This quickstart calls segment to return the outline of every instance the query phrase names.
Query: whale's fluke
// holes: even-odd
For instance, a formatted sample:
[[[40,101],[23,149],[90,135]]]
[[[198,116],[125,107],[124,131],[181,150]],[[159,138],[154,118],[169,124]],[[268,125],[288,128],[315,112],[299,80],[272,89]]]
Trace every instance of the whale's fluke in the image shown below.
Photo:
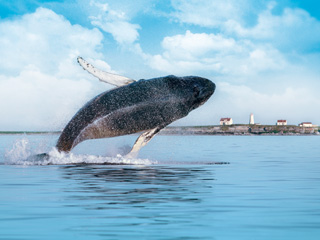
[[[81,57],[78,57],[77,60],[78,62],[83,68],[101,81],[117,86],[121,86],[130,84],[131,83],[135,82],[135,80],[122,76],[115,74],[110,73],[100,70],[96,68],[91,64],[86,61]]]

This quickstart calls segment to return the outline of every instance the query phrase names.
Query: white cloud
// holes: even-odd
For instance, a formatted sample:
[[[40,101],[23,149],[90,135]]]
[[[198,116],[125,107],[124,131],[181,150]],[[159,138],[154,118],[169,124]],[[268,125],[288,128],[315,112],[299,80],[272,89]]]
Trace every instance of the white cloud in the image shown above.
[[[189,1],[177,0],[173,0],[173,5],[175,9],[173,16],[181,22],[217,29],[221,32],[228,36],[236,34],[239,39],[250,39],[250,40],[267,42],[277,48],[287,51],[305,51],[319,46],[320,42],[320,21],[313,17],[305,10],[297,8],[284,8],[280,14],[273,13],[277,3],[273,1],[263,1],[258,4],[258,1],[242,0],[215,0],[211,1],[199,0],[200,1],[193,0]],[[253,16],[248,18],[248,14]]]
[[[211,72],[211,76],[218,74],[228,75],[230,77],[251,76],[263,71],[278,70],[284,69],[287,65],[286,60],[280,52],[266,44],[254,44],[250,41],[236,40],[232,38],[227,38],[220,34],[194,33],[188,31],[183,35],[178,35],[167,37],[162,41],[163,53],[152,56],[145,57],[152,68],[165,72],[182,75],[191,74],[207,74]]]
[[[93,11],[94,14],[89,17],[91,20],[91,24],[98,27],[104,31],[108,33],[112,34],[113,38],[119,43],[123,45],[128,44],[132,44],[137,40],[139,36],[138,29],[140,29],[140,25],[130,23],[128,18],[125,12],[112,10],[107,3],[102,3],[92,0],[90,3],[91,6],[96,7],[96,11]]]
[[[76,62],[76,56],[81,55],[100,59],[101,55],[97,50],[101,44],[102,34],[96,29],[89,30],[78,25],[72,25],[63,17],[46,8],[38,8],[34,13],[25,15],[20,18],[0,22],[0,51],[2,55],[0,59],[0,101],[1,117],[0,122],[1,130],[45,130],[49,129],[54,130],[62,128],[75,112],[94,94],[101,91],[94,87],[99,85],[98,81],[85,72]],[[99,65],[111,71],[109,65],[100,60]]]
[[[31,64],[35,65],[40,69],[51,73],[55,73],[57,66],[62,59],[71,58],[78,55],[80,52],[84,55],[99,55],[93,50],[98,47],[102,39],[102,35],[97,29],[89,30],[77,25],[73,25],[61,16],[56,14],[52,11],[44,8],[39,8],[34,14],[27,14],[18,19],[11,21],[4,21],[0,23],[0,51],[2,55],[0,59],[0,67],[1,73],[15,73],[26,66]]]
[[[227,67],[229,75],[230,74],[233,76],[238,76],[240,75],[248,77],[249,76],[253,76],[268,71],[274,71],[272,72],[282,71],[289,66],[285,58],[278,50],[267,45],[253,45],[252,48],[248,48],[244,50],[244,56],[239,55],[235,54],[230,57],[227,57],[224,61],[223,59],[224,63]]]
[[[235,32],[240,38],[248,38],[262,41],[266,41],[281,49],[297,51],[302,50],[309,50],[320,45],[320,21],[310,16],[310,14],[304,10],[298,9],[285,8],[280,16],[272,14],[273,4],[269,8],[259,14],[257,24],[250,28],[243,27],[240,23],[232,20],[230,20],[226,23],[225,28],[229,33]]]
[[[219,35],[202,33],[193,33],[188,31],[183,35],[177,35],[165,38],[162,42],[162,46],[164,50],[163,54],[147,57],[148,62],[152,68],[162,71],[177,74],[188,73],[201,70],[208,70],[219,71],[221,67],[219,60],[215,57],[208,57],[208,54],[219,55],[220,51],[228,52],[231,51],[236,51],[237,47],[234,40],[225,38]]]
[[[172,4],[176,11],[173,15],[182,22],[187,23],[194,24],[207,27],[217,27],[219,26],[228,20],[232,19],[236,21],[241,21],[243,15],[245,10],[250,6],[247,0],[213,0],[209,1],[203,0],[191,0],[187,1],[181,0],[173,0]]]
[[[316,70],[310,66],[315,65],[314,60],[319,63],[319,58],[313,56],[313,60],[307,55],[299,54],[303,51],[318,47],[320,43],[320,22],[301,9],[286,8],[281,12],[277,14],[273,11],[277,3],[270,1],[263,1],[257,6],[254,1],[245,0],[241,1],[230,0],[224,1],[217,0],[211,1],[191,1],[173,0],[172,4],[176,11],[172,14],[182,22],[207,27],[203,33],[193,33],[187,30],[186,34],[165,37],[162,42],[163,52],[147,57],[147,63],[153,68],[167,73],[180,74],[200,74],[208,76],[222,75],[231,82],[239,79],[243,82],[254,79],[259,80],[264,73],[270,76],[283,75],[294,68],[302,66],[309,66],[306,72]],[[251,24],[246,23],[246,17],[252,9],[255,9],[253,14],[256,18],[256,22],[251,19]]]
[[[194,34],[189,31],[186,31],[185,35],[177,35],[170,37],[165,37],[162,42],[162,46],[164,50],[173,55],[177,58],[187,60],[192,60],[201,57],[206,54],[210,52],[230,51],[231,49],[235,50],[235,43],[234,39],[229,38],[229,39],[225,38],[220,35],[202,33],[198,33]]]

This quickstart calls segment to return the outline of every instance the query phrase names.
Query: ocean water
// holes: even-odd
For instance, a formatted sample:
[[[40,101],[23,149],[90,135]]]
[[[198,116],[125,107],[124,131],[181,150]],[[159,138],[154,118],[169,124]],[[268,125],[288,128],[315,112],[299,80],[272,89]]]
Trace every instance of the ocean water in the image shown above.
[[[0,135],[0,239],[12,240],[63,239],[159,239],[163,240],[188,239],[299,239],[320,240],[320,136],[157,136],[145,147],[141,151],[138,159],[126,159],[123,155],[133,144],[137,136],[133,136],[89,141],[82,143],[75,148],[72,154],[62,155],[54,151],[53,147],[57,139],[58,135]],[[50,152],[50,159],[46,161],[34,161],[26,160],[30,155],[43,152]],[[102,165],[106,163],[119,163],[128,165]],[[217,162],[227,162],[230,164],[213,164]]]

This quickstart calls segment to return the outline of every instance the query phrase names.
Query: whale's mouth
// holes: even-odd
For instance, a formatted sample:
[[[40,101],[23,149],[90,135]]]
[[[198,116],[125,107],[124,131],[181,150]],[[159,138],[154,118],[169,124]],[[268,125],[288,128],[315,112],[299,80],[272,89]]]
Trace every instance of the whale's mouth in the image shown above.
[[[195,83],[194,90],[194,96],[195,98],[193,106],[192,105],[191,110],[195,109],[204,104],[213,94],[216,88],[216,85],[208,79],[201,78]]]
[[[208,100],[213,94],[215,90],[216,86],[214,83],[208,80],[206,83],[205,87],[202,88],[202,91],[201,91],[199,96],[202,102],[203,102],[202,104]]]

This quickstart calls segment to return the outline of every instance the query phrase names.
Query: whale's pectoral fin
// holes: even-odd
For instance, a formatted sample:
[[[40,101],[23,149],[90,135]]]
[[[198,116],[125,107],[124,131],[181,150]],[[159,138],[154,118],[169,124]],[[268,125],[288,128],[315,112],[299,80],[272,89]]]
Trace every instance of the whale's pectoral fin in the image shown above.
[[[139,150],[143,147],[159,132],[163,127],[157,127],[153,129],[146,132],[145,132],[139,136],[131,150],[125,157],[129,158],[133,158],[137,157]]]
[[[99,80],[116,86],[120,86],[127,85],[131,83],[135,82],[135,80],[122,76],[110,73],[100,70],[96,68],[91,64],[84,60],[83,58],[79,57],[77,59],[78,62],[83,68],[85,70],[92,74],[94,76],[98,78],[99,78]]]

